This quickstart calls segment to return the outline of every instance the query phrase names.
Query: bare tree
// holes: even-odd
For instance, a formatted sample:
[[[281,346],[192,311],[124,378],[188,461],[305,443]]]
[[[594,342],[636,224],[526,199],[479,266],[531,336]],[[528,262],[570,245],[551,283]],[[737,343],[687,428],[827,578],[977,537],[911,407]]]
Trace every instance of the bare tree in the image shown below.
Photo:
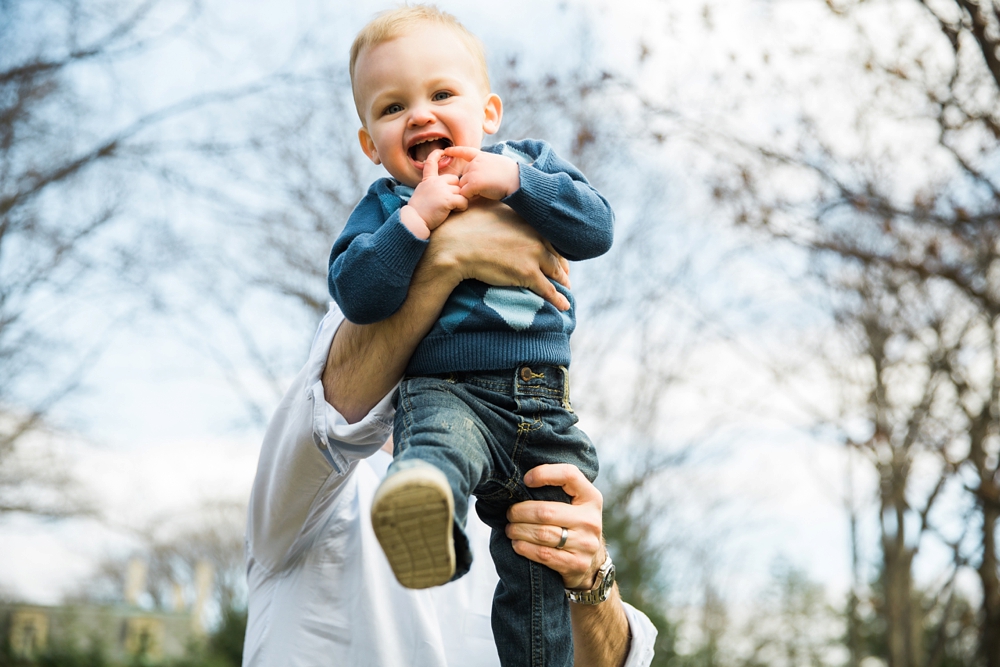
[[[87,91],[113,63],[148,48],[150,41],[164,36],[149,30],[148,21],[161,4],[155,1],[124,6],[20,0],[6,0],[0,21],[0,40],[5,44],[0,57],[0,512],[21,511],[57,516],[84,509],[59,496],[68,472],[37,460],[43,440],[33,435],[45,432],[53,407],[78,388],[102,346],[100,328],[111,327],[125,315],[121,310],[99,319],[71,307],[73,298],[91,291],[110,291],[105,279],[138,258],[110,235],[121,223],[125,204],[121,174],[111,167],[131,151],[131,140],[154,120],[141,117],[114,130],[95,122],[95,114],[104,112]],[[29,498],[22,492],[30,485],[46,490],[43,497]],[[168,32],[188,21],[186,16],[171,22]]]
[[[864,414],[867,432],[853,436],[845,425],[844,431],[847,444],[864,454],[879,476],[878,503],[881,531],[880,587],[884,600],[889,655],[905,664],[936,664],[931,646],[925,646],[926,631],[938,609],[948,606],[956,593],[953,587],[944,586],[921,599],[913,580],[913,562],[929,532],[958,547],[966,538],[965,530],[956,534],[943,528],[951,522],[933,516],[939,500],[951,489],[958,492],[954,457],[955,443],[962,439],[963,425],[953,418],[958,407],[950,390],[947,359],[970,350],[969,322],[963,317],[965,308],[936,296],[923,285],[912,283],[906,274],[880,267],[863,265],[850,272],[837,268],[844,299],[837,311],[838,322],[861,355],[853,371],[840,374],[842,383],[859,389],[858,402],[844,411],[849,420]]]
[[[61,517],[91,510],[72,489],[65,456],[56,456],[47,444],[58,436],[57,409],[85,384],[87,374],[137,312],[163,309],[155,278],[172,270],[182,250],[169,213],[148,204],[151,195],[184,184],[184,153],[221,150],[192,127],[180,128],[179,121],[213,105],[228,104],[268,87],[267,79],[238,88],[195,94],[150,110],[121,89],[122,69],[186,33],[200,16],[200,0],[104,0],[94,3],[51,0],[4,0],[0,5],[0,209],[0,514],[15,511]]]
[[[852,141],[844,141],[830,115],[801,108],[798,125],[769,142],[728,141],[729,175],[720,179],[715,192],[736,220],[811,251],[819,279],[833,287],[840,302],[838,321],[850,344],[843,364],[860,363],[862,371],[849,379],[862,395],[844,424],[845,441],[867,453],[879,476],[878,508],[882,530],[883,609],[888,627],[887,659],[893,667],[934,664],[941,658],[924,634],[928,608],[914,593],[911,565],[924,537],[934,536],[957,553],[953,567],[975,569],[983,596],[978,620],[980,655],[985,665],[1000,666],[1000,565],[996,555],[1000,499],[1000,375],[997,334],[1000,299],[1000,54],[1000,5],[994,0],[889,0],[862,2],[828,0],[829,22],[847,27],[858,38],[846,67],[852,68]],[[953,516],[935,518],[935,504],[951,485],[962,488],[972,509],[960,531]],[[930,605],[948,605],[946,591]],[[913,470],[921,465],[931,468],[916,478]]]

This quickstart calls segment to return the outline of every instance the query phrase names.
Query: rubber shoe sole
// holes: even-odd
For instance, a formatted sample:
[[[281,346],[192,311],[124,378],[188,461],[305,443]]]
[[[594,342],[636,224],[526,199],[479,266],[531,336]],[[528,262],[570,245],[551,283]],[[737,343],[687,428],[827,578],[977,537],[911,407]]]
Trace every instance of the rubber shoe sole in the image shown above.
[[[374,532],[398,581],[406,588],[419,589],[441,585],[450,581],[455,572],[455,555],[453,537],[454,504],[450,487],[444,474],[431,466],[420,466],[395,473],[386,478],[376,492],[372,506],[371,515]]]

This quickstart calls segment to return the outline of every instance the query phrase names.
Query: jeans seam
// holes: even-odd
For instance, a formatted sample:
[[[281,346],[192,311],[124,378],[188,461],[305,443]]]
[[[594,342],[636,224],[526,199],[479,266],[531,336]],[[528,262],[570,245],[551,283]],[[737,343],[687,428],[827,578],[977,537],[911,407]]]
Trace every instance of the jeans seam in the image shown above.
[[[520,457],[526,445],[526,441],[529,435],[540,427],[539,413],[535,412],[530,421],[521,417],[518,423],[517,434],[514,447],[511,453],[511,460],[514,465],[516,474],[520,475]],[[520,408],[520,402],[518,402],[518,408]],[[521,480],[517,480],[519,484]]]
[[[532,667],[544,667],[544,659],[543,636],[544,632],[540,609],[541,605],[538,576],[534,563],[528,562],[531,590],[531,653]]]
[[[562,389],[543,387],[529,387],[523,389],[520,391],[521,395],[538,397],[539,396],[555,397],[563,400],[564,394]]]
[[[405,383],[400,385],[400,403],[399,408],[402,414],[403,420],[403,431],[398,445],[394,440],[394,451],[393,455],[395,459],[397,452],[402,453],[402,446],[409,441],[411,436],[412,424],[412,403],[409,392],[406,387]]]

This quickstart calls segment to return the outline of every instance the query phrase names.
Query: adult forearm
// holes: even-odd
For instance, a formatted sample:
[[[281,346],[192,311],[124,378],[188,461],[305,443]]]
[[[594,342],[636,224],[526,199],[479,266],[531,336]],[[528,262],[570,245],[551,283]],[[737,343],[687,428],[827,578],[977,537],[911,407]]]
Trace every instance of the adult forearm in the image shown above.
[[[357,325],[347,321],[340,327],[331,346],[323,376],[324,393],[327,401],[351,423],[361,420],[392,388],[402,376],[408,361],[417,345],[434,324],[447,298],[459,280],[453,267],[444,262],[430,249],[415,271],[406,300],[396,313],[383,321],[368,325]]]
[[[630,628],[616,584],[612,589],[607,600],[597,605],[570,604],[574,643],[574,664],[578,667],[620,667],[625,664],[630,648]]]
[[[326,399],[350,422],[358,421],[387,394],[401,377],[415,348],[433,325],[452,290],[464,279],[475,279],[494,285],[526,287],[553,303],[562,310],[570,308],[567,299],[555,289],[549,278],[569,286],[566,262],[554,254],[537,232],[523,222],[509,207],[493,202],[471,205],[466,212],[452,214],[434,233],[415,271],[404,303],[394,315],[378,323],[362,326],[345,323],[338,331],[332,344],[323,378]]]

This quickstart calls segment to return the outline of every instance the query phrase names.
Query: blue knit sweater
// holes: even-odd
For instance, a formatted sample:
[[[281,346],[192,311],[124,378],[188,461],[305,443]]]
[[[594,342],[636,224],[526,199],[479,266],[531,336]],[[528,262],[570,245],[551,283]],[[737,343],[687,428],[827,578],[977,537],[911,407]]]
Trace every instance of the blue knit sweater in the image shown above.
[[[525,288],[494,287],[475,280],[464,280],[451,294],[437,323],[415,350],[406,372],[412,376],[447,372],[498,370],[529,363],[569,366],[570,358],[569,337],[575,327],[575,304],[571,294],[563,286],[553,283],[568,299],[572,308],[564,313]],[[405,300],[412,275],[428,241],[418,239],[400,222],[400,211],[413,190],[385,177],[375,182],[352,213],[331,252],[328,277],[330,292],[349,321],[361,324],[376,322],[391,316]],[[577,168],[558,157],[545,142],[530,139],[482,148],[488,152],[505,155],[519,162],[520,189],[503,200],[569,260],[581,260],[599,256],[611,248],[614,215],[607,200],[596,191]]]

